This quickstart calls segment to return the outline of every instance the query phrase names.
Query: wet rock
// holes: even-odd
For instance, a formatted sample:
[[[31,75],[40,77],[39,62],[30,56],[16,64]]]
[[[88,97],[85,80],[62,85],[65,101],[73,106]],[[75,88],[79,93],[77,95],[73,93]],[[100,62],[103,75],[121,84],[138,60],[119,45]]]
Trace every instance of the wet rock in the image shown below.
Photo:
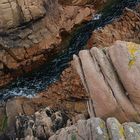
[[[102,47],[100,48],[107,47],[108,47],[112,45],[116,40],[120,40],[134,42],[139,44],[140,42],[140,17],[139,6],[135,7],[137,8],[132,9],[134,10],[126,8],[123,13],[120,17],[116,19],[112,22],[104,27],[100,29],[93,31],[92,36],[89,41],[88,44],[89,48],[94,47],[92,46],[98,47]]]

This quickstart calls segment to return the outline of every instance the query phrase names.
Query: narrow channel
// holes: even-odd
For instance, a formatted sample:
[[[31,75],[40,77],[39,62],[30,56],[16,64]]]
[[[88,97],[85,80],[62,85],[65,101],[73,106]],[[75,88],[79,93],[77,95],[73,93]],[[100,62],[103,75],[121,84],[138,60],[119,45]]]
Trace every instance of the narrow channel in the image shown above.
[[[102,10],[89,22],[77,29],[72,36],[73,36],[67,48],[64,52],[60,52],[53,60],[43,65],[40,69],[29,74],[24,75],[24,76],[19,78],[6,87],[0,90],[0,100],[6,100],[12,97],[17,96],[21,96],[32,97],[36,95],[39,92],[46,89],[51,84],[59,80],[61,74],[63,70],[69,66],[68,62],[72,59],[73,54],[77,54],[81,49],[85,49],[86,47],[87,42],[91,35],[93,31],[103,27],[107,24],[111,22],[122,14],[123,9],[126,7],[131,8],[136,5],[139,0],[115,0],[108,5]]]

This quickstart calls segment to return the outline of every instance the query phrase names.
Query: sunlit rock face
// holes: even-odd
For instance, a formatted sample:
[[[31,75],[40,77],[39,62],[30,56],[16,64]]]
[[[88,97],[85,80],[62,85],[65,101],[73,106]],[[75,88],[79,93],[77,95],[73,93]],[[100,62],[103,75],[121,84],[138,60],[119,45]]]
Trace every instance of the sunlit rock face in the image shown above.
[[[29,72],[37,68],[41,65],[47,61],[66,46],[68,41],[70,37],[70,33],[74,26],[79,24],[83,21],[88,20],[92,18],[93,9],[85,6],[84,7],[78,6],[66,6],[59,4],[57,0],[1,0],[0,3],[0,50],[1,48],[0,55],[0,86],[2,86],[10,82],[10,81],[24,73]],[[66,41],[62,43],[63,40],[67,40]]]
[[[1,0],[0,3],[0,29],[3,30],[9,28],[11,28],[19,26],[24,23],[29,22],[33,20],[35,20],[45,15],[45,9],[43,5],[43,1],[39,0],[31,1],[33,0],[10,0],[12,1],[6,0]]]

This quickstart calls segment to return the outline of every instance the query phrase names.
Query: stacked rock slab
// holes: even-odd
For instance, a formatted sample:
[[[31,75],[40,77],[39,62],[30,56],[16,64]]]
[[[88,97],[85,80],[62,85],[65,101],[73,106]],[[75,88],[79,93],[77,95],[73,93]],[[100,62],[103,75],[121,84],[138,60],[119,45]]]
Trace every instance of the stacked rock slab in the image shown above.
[[[139,124],[133,123],[126,123],[121,125],[117,119],[113,118],[108,118],[106,122],[106,124],[102,119],[98,118],[92,118],[88,120],[81,120],[76,124],[70,127],[64,128],[56,133],[56,134],[49,138],[49,140],[139,140],[140,136],[140,128]]]
[[[107,117],[116,117],[120,122],[133,121],[140,122],[140,89],[139,85],[140,81],[140,45],[133,43],[129,42],[117,41],[114,45],[107,49],[99,49],[94,47],[90,50],[82,50],[79,54],[79,56],[74,56],[74,60],[75,66],[82,80],[84,86],[87,92],[91,99],[92,100],[88,103],[90,115],[103,118],[103,119],[107,119]]]

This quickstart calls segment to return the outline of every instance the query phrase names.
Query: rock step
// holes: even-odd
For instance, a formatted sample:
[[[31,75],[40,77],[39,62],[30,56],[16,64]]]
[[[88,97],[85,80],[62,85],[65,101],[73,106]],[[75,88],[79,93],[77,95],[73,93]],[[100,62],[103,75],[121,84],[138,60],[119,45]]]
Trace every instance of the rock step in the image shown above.
[[[102,119],[93,117],[94,118],[92,118],[88,120],[82,120],[78,121],[78,123],[72,126],[64,128],[57,132],[56,134],[49,138],[49,140],[110,140],[139,140],[140,136],[140,125],[132,122],[121,124],[119,122],[116,118],[108,118],[106,122],[106,124]]]

